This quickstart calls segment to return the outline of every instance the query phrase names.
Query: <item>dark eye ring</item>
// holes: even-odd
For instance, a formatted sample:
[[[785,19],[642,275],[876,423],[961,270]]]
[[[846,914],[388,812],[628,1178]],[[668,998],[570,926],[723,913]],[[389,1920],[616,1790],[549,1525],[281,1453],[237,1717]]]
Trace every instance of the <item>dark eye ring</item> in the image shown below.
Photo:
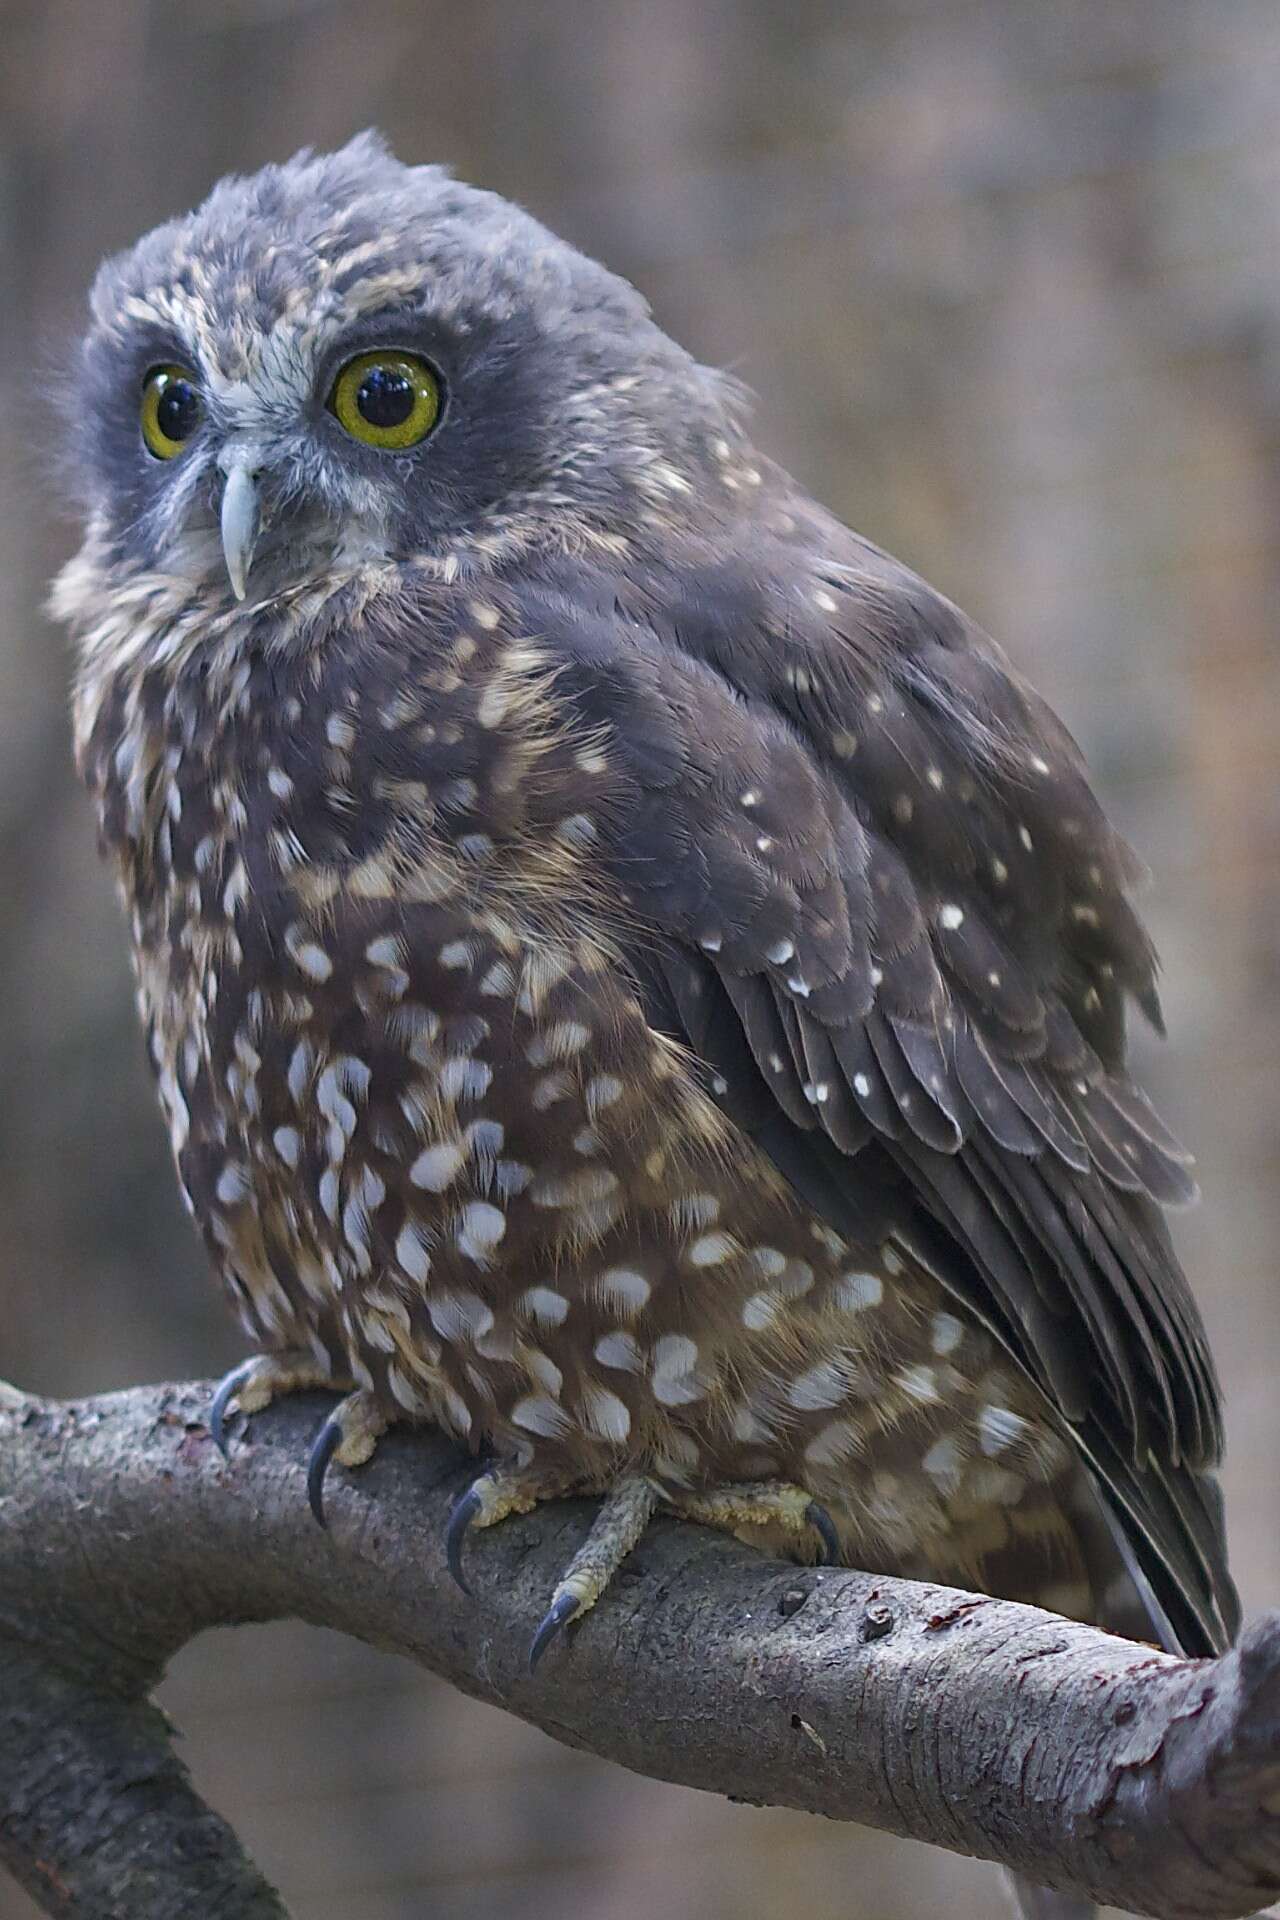
[[[196,377],[189,369],[172,363],[152,367],[145,377],[140,408],[141,431],[148,450],[158,459],[172,459],[182,452],[202,422],[204,409]]]

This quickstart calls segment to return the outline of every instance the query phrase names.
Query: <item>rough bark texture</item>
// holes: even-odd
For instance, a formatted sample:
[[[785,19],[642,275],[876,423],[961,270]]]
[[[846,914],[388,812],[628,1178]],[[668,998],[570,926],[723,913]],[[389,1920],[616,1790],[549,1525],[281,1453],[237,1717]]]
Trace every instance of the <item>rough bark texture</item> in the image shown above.
[[[231,1829],[197,1797],[170,1744],[171,1730],[161,1713],[146,1701],[103,1690],[102,1680],[65,1670],[16,1640],[0,1637],[0,1736],[3,1740],[0,1857],[50,1914],[171,1920],[197,1913],[205,1920],[282,1920],[286,1909],[248,1860]],[[99,1644],[90,1631],[79,1651]],[[117,1656],[115,1648],[106,1648],[108,1667]]]
[[[1029,1609],[924,1585],[777,1564],[691,1526],[657,1526],[600,1608],[530,1677],[525,1662],[530,1630],[588,1518],[583,1503],[560,1503],[470,1542],[475,1599],[460,1593],[444,1569],[442,1538],[448,1506],[473,1469],[440,1437],[392,1435],[361,1474],[331,1476],[329,1533],[316,1529],[303,1498],[303,1461],[323,1399],[309,1395],[254,1418],[222,1462],[205,1427],[208,1386],[146,1387],[73,1405],[0,1394],[0,1856],[52,1914],[156,1920],[192,1913],[257,1920],[285,1912],[220,1821],[196,1800],[147,1695],[171,1654],[205,1626],[294,1615],[406,1654],[473,1694],[637,1771],[757,1802],[804,1808],[979,1855],[1138,1913],[1188,1917],[1250,1914],[1280,1890],[1280,1614],[1264,1616],[1221,1661],[1186,1662]]]

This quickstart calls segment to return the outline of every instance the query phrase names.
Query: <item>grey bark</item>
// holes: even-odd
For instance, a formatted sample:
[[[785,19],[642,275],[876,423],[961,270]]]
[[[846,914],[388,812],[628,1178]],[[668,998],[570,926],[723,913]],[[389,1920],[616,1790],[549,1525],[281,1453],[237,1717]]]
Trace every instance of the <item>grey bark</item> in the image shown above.
[[[756,1802],[810,1809],[1001,1862],[1037,1880],[1170,1920],[1250,1914],[1280,1891],[1280,1613],[1263,1616],[1221,1660],[1190,1663],[1021,1606],[927,1585],[779,1564],[692,1526],[657,1525],[601,1605],[530,1677],[525,1658],[531,1630],[590,1516],[583,1503],[557,1503],[470,1541],[474,1599],[459,1592],[444,1568],[442,1533],[449,1505],[475,1468],[435,1434],[391,1434],[368,1469],[331,1475],[327,1534],[309,1516],[302,1486],[307,1444],[325,1400],[305,1395],[239,1426],[224,1464],[204,1424],[211,1388],[198,1384],[141,1388],[76,1404],[42,1402],[0,1389],[0,1857],[53,1915],[169,1920],[195,1912],[225,1920],[263,1920],[286,1911],[241,1853],[229,1829],[195,1798],[147,1695],[175,1650],[210,1625],[297,1616],[407,1655],[474,1695],[636,1771]]]

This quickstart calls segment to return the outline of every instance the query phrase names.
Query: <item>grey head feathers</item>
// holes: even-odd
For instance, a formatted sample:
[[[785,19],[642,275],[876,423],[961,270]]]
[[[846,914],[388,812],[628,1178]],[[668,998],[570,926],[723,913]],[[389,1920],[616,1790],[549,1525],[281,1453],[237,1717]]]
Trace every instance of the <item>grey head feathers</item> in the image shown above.
[[[738,396],[731,382],[697,364],[656,327],[640,294],[501,197],[456,181],[441,166],[403,166],[372,133],[328,156],[303,151],[284,164],[223,180],[196,211],[157,228],[98,272],[80,370],[77,459],[87,509],[100,545],[115,566],[213,579],[220,569],[217,516],[227,474],[237,465],[256,474],[262,524],[254,591],[345,561],[460,552],[465,559],[543,535],[568,546],[632,517],[649,492],[653,467],[685,448],[692,460],[711,432],[733,432]],[[325,405],[337,368],[358,352],[391,347],[420,354],[438,371],[446,399],[438,427],[422,446],[396,454],[358,444]],[[202,395],[203,425],[180,460],[150,458],[138,435],[139,393],[150,369],[170,363],[190,369]]]

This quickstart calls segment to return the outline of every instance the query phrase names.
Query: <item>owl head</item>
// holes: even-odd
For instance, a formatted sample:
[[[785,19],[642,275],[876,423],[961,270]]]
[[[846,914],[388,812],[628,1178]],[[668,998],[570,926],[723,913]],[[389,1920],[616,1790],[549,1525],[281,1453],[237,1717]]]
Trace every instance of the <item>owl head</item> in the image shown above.
[[[343,565],[416,556],[470,571],[542,538],[563,543],[634,519],[635,504],[673,496],[661,475],[703,457],[710,438],[732,430],[729,384],[696,364],[658,329],[638,293],[500,197],[456,182],[439,166],[402,166],[375,135],[363,134],[331,156],[301,152],[286,164],[222,181],[197,211],[160,227],[102,267],[91,294],[92,324],[82,349],[74,458],[101,560],[128,575],[154,568],[227,596],[256,598]]]

